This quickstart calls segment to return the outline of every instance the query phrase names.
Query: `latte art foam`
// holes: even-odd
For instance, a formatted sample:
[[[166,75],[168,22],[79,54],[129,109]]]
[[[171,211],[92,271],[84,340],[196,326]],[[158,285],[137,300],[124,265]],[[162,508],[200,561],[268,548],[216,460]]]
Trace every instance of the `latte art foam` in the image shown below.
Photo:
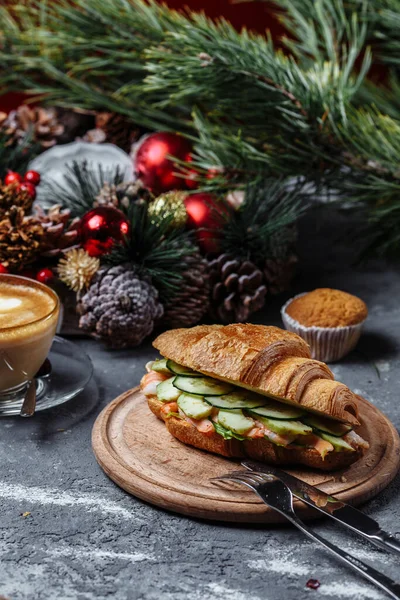
[[[0,330],[9,328],[22,326],[39,320],[49,315],[55,307],[55,300],[48,294],[39,288],[20,285],[16,286],[5,281],[0,281]]]

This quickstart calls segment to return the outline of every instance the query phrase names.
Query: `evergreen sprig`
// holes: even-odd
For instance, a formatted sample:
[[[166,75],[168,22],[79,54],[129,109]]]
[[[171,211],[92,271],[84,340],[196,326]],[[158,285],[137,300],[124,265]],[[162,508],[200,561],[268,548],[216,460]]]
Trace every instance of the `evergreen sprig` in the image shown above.
[[[27,169],[28,164],[32,159],[40,153],[40,147],[36,144],[32,144],[31,136],[28,134],[22,139],[20,143],[16,143],[4,132],[0,131],[0,179],[4,179],[6,173],[10,170],[23,174]]]
[[[131,225],[129,237],[122,243],[115,246],[110,254],[104,256],[104,262],[108,264],[119,264],[128,262],[133,264],[144,273],[150,275],[152,281],[159,292],[161,301],[165,302],[176,294],[182,280],[182,262],[184,258],[196,252],[197,248],[191,240],[191,234],[186,230],[174,227],[173,222],[174,217],[170,213],[162,218],[156,218],[148,213],[148,205],[144,200],[131,203],[127,213],[128,218]]]
[[[233,215],[226,220],[221,236],[223,251],[251,260],[257,264],[262,264],[267,258],[286,258],[286,255],[280,255],[281,252],[286,253],[291,241],[293,242],[293,226],[299,217],[306,208],[308,199],[302,183],[278,179],[274,180],[263,181],[261,185],[254,185],[247,188],[245,192],[245,201]]]
[[[95,165],[85,160],[81,161],[73,161],[67,165],[67,171],[64,176],[64,183],[59,183],[50,179],[43,182],[41,190],[43,196],[43,200],[52,204],[60,204],[64,207],[70,209],[72,217],[80,217],[93,208],[93,204],[96,197],[105,184],[117,185],[123,182],[124,178],[124,174],[118,166],[114,167],[105,168],[100,164]]]
[[[158,129],[174,129],[188,133],[195,145],[194,161],[202,173],[217,167],[219,176],[201,181],[205,187],[223,192],[230,188],[252,186],[269,177],[301,176],[313,184],[316,197],[322,186],[329,184],[357,209],[365,212],[375,238],[385,252],[398,251],[396,231],[400,229],[400,204],[396,176],[398,157],[397,151],[400,110],[399,101],[400,0],[275,0],[290,36],[284,52],[276,49],[270,37],[237,31],[224,20],[214,23],[203,15],[176,12],[152,0],[59,0],[56,4],[43,0],[14,0],[10,7],[0,9],[0,85],[5,91],[15,89],[41,94],[50,102],[61,105],[118,112],[147,127]],[[393,71],[390,94],[365,81],[372,63],[388,64]],[[388,213],[394,222],[384,239],[378,233]]]

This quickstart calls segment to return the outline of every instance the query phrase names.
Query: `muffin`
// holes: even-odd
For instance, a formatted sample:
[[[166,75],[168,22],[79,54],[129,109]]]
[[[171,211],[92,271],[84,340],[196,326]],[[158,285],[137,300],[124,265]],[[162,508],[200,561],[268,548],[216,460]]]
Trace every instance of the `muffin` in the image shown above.
[[[299,335],[309,343],[313,358],[326,362],[333,362],[342,358],[355,347],[359,339],[362,327],[368,315],[368,310],[366,305],[362,300],[355,296],[339,290],[324,288],[320,288],[308,293],[301,294],[289,300],[281,309],[282,319],[286,329]]]

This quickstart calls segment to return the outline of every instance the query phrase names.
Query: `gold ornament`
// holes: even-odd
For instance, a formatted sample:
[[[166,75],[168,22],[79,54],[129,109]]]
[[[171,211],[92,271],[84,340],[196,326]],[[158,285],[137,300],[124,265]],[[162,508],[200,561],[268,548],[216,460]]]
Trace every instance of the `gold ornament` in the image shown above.
[[[99,268],[100,266],[100,261],[98,258],[90,256],[84,249],[80,248],[81,249],[73,249],[67,252],[64,258],[60,259],[57,268],[60,280],[64,282],[69,288],[76,292],[79,292],[88,287],[93,277]]]
[[[155,222],[172,217],[171,224],[172,228],[179,228],[185,226],[187,219],[187,214],[184,201],[188,193],[181,191],[171,191],[158,196],[155,200],[149,204],[148,212],[153,218]]]

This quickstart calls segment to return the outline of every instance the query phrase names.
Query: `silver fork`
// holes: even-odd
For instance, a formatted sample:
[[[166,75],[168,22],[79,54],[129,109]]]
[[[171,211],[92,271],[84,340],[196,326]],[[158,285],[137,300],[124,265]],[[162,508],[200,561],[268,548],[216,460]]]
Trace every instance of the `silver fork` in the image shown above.
[[[334,556],[360,574],[365,578],[387,592],[393,598],[400,599],[400,585],[388,577],[344,551],[316,533],[304,523],[296,514],[293,507],[293,496],[290,488],[277,477],[270,475],[253,472],[244,472],[240,471],[219,477],[211,479],[211,481],[225,481],[229,480],[241,483],[245,485],[257,493],[260,498],[269,506],[284,516],[307,536],[322,545]]]

